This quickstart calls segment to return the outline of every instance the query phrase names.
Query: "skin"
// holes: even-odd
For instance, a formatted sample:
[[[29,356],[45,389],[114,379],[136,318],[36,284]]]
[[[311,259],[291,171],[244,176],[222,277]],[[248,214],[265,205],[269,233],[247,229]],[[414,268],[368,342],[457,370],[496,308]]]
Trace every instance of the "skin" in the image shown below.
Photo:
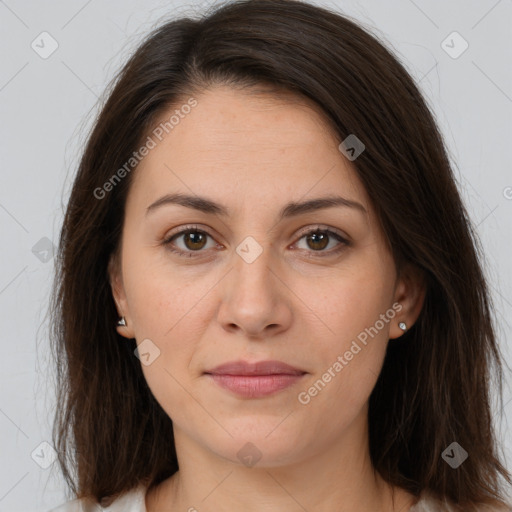
[[[113,296],[128,325],[117,332],[140,343],[148,338],[161,354],[142,369],[151,391],[172,420],[180,470],[146,495],[147,511],[237,511],[406,512],[416,500],[402,489],[390,487],[374,470],[370,461],[367,428],[368,401],[382,366],[387,344],[404,333],[397,325],[403,320],[410,329],[421,311],[425,289],[420,273],[410,266],[399,277],[366,192],[351,163],[338,149],[339,141],[315,104],[290,95],[215,86],[195,96],[199,104],[139,163],[128,195],[119,258],[113,259],[110,274]],[[283,361],[308,373],[298,383],[269,397],[255,399],[238,397],[214,384],[204,372],[219,364],[238,359]],[[297,394],[311,387],[349,348],[359,333],[371,326],[397,302],[402,308],[307,405],[299,402]],[[280,221],[276,216],[285,203],[323,197],[331,193],[362,203],[367,213],[345,207],[331,207]],[[177,192],[207,197],[230,209],[227,217],[204,213],[179,205],[165,205],[146,214],[147,207],[165,194]],[[174,246],[193,255],[185,258],[171,252],[162,241],[190,223],[209,234],[199,242],[182,235],[174,239]],[[341,243],[330,235],[327,248],[303,235],[301,229],[319,227],[336,231],[351,242],[335,254]],[[250,264],[236,252],[237,246],[249,235],[256,240],[263,252]],[[236,453],[250,441],[262,456],[252,468],[243,463]]]

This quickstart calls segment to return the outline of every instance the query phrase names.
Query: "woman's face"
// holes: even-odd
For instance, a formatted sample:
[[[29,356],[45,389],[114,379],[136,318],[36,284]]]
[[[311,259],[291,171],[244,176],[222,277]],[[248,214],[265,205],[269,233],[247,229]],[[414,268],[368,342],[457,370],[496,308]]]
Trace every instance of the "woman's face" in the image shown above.
[[[218,86],[196,97],[197,103],[161,140],[143,158],[134,175],[126,205],[120,264],[111,270],[113,288],[120,314],[125,316],[128,327],[118,327],[119,333],[137,340],[142,369],[150,389],[181,435],[229,461],[246,463],[248,455],[269,466],[299,461],[332,447],[351,432],[364,433],[368,399],[379,374],[389,339],[402,335],[397,323],[404,320],[410,328],[417,316],[412,281],[397,279],[393,259],[385,244],[366,193],[349,160],[338,150],[339,143],[316,109],[289,98],[252,94]],[[283,362],[299,370],[298,375],[227,377],[213,377],[207,372],[224,363],[242,360],[250,363],[270,360]],[[304,203],[328,197],[344,198],[354,204],[314,207],[299,207]],[[193,198],[183,204],[159,199],[177,194]],[[170,119],[174,109],[161,118]],[[319,228],[318,235],[306,234]]]

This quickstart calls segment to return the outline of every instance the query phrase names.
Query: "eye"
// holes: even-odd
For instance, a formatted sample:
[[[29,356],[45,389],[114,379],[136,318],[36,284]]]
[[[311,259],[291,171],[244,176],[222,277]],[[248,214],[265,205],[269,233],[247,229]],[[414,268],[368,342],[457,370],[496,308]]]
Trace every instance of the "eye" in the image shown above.
[[[313,253],[321,253],[313,256],[317,256],[321,257],[336,254],[345,248],[345,247],[350,245],[349,241],[338,233],[330,229],[323,229],[320,227],[308,230],[300,235],[302,235],[297,243],[304,239],[306,244],[306,250],[311,249]],[[331,244],[329,243],[338,241],[337,245],[329,250],[323,250]]]
[[[209,237],[213,239],[207,232],[199,229],[195,226],[186,226],[185,228],[172,235],[163,241],[163,244],[172,252],[182,256],[193,257],[193,252],[200,252],[206,246],[207,238]],[[175,248],[174,240],[182,238],[184,247]]]

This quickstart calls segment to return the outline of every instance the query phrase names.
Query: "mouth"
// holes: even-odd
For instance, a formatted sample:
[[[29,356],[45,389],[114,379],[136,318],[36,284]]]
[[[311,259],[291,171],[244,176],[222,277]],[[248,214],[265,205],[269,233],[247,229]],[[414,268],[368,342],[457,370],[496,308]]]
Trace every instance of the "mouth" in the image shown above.
[[[272,360],[267,360],[256,362],[248,362],[240,360],[225,363],[205,372],[205,373],[215,375],[234,375],[257,376],[280,375],[300,375],[306,373],[306,372],[280,361]]]
[[[222,388],[231,392],[238,396],[248,398],[256,398],[271,395],[283,390],[298,382],[307,372],[279,361],[263,361],[252,363],[241,361],[235,361],[223,364],[205,372],[205,374],[216,384]]]

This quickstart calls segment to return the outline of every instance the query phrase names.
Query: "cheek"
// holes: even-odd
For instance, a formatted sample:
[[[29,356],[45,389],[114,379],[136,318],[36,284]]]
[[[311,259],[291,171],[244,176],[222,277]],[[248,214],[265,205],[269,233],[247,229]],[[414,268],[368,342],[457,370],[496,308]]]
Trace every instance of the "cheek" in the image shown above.
[[[155,254],[159,249],[152,248],[147,250],[145,255],[143,250],[132,251],[139,253],[135,256],[126,256],[125,287],[130,310],[138,336],[153,337],[160,339],[167,339],[182,323],[186,323],[189,315],[200,305],[202,299],[208,289],[209,279],[199,279],[176,268]]]
[[[308,305],[315,313],[315,321],[323,335],[319,335],[315,341],[316,352],[319,364],[316,372],[308,382],[309,387],[304,389],[311,401],[326,409],[343,407],[345,418],[353,417],[367,400],[375,384],[383,364],[387,345],[389,328],[396,312],[390,307],[393,291],[392,282],[381,274],[377,265],[374,272],[364,271],[373,267],[369,265],[329,282],[324,288],[320,287],[309,288],[308,296]],[[298,293],[306,294],[306,288]]]
[[[169,269],[145,266],[141,271],[127,280],[126,288],[131,300],[129,305],[134,319],[135,333],[138,345],[148,338],[155,345],[158,355],[150,365],[142,365],[142,370],[148,385],[153,395],[172,420],[177,415],[191,421],[192,417],[188,418],[191,397],[187,391],[190,387],[190,381],[193,371],[190,366],[204,331],[207,316],[204,311],[204,303],[200,300],[206,293],[202,284],[195,283],[169,274]]]
[[[306,298],[305,302],[312,312],[322,332],[326,332],[324,340],[338,351],[346,346],[361,333],[375,325],[379,318],[389,310],[393,291],[392,283],[380,274],[363,270],[359,272],[351,272],[326,280],[322,283],[317,282],[314,287],[307,280],[303,281],[303,287],[293,289],[298,296]],[[389,321],[383,325],[378,324],[379,336],[386,339],[389,326]]]

